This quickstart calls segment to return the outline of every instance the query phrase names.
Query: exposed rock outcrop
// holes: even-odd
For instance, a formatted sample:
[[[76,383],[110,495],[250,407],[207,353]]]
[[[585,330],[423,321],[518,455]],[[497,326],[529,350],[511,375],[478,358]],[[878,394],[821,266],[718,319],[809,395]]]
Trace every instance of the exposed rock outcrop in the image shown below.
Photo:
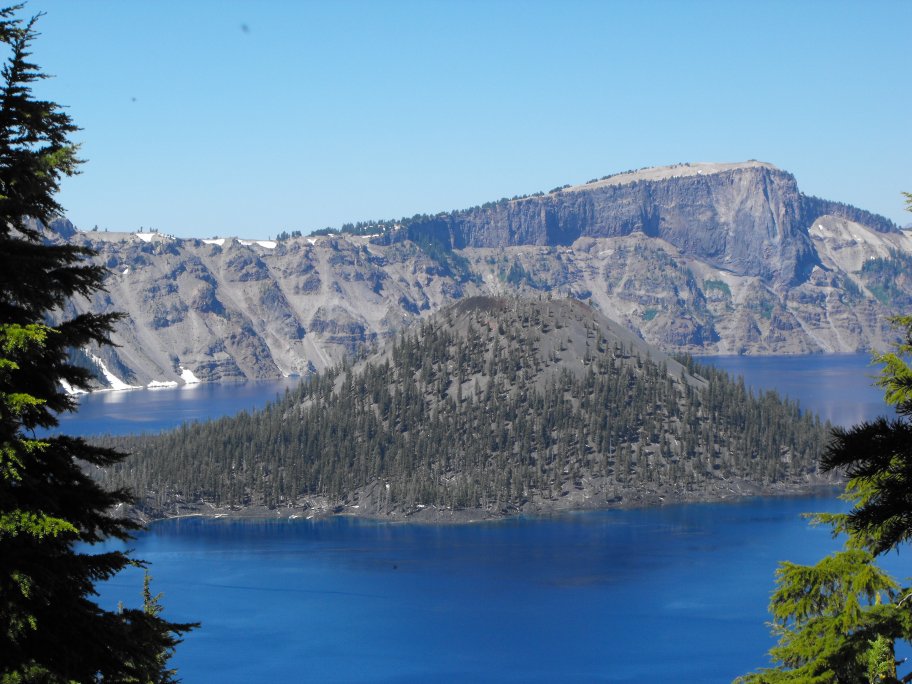
[[[94,351],[110,369],[121,368],[132,384],[179,380],[184,368],[206,381],[274,377],[328,367],[364,344],[377,343],[455,300],[476,294],[537,293],[583,299],[664,350],[699,353],[780,353],[845,352],[885,346],[892,337],[885,316],[912,308],[912,236],[884,218],[850,206],[801,195],[792,175],[760,162],[738,164],[689,164],[620,174],[550,193],[495,202],[468,210],[412,219],[374,236],[338,235],[289,238],[277,241],[178,239],[156,233],[76,232],[66,220],[54,223],[47,239],[72,241],[93,248],[108,271],[107,291],[74,303],[75,310],[126,311],[113,339],[119,347]]]
[[[676,247],[682,255],[743,275],[756,275],[772,283],[793,284],[804,280],[817,261],[806,230],[808,223],[833,210],[854,220],[866,221],[876,230],[891,230],[889,221],[847,206],[801,196],[794,176],[759,161],[736,165],[694,164],[616,176],[580,186],[574,186],[544,195],[499,202],[492,206],[468,210],[413,223],[406,230],[390,235],[390,240],[405,237],[419,242],[422,238],[445,240],[455,248],[488,248],[527,245],[568,246],[581,238],[617,238],[638,234],[661,239]]]

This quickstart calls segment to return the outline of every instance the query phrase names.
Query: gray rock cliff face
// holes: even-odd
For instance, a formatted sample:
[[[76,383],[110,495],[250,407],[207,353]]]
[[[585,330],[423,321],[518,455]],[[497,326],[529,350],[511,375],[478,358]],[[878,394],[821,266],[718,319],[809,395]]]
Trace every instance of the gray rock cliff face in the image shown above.
[[[48,238],[88,245],[108,270],[107,291],[72,305],[73,310],[126,311],[113,339],[119,347],[87,350],[125,384],[143,386],[153,383],[232,380],[308,373],[328,366],[467,295],[515,293],[568,296],[586,300],[651,343],[669,352],[766,354],[852,351],[886,346],[891,338],[886,315],[912,309],[912,237],[885,219],[850,206],[801,195],[792,175],[760,162],[739,164],[690,164],[621,174],[545,195],[502,201],[464,211],[415,219],[378,236],[339,235],[266,241],[177,239],[158,234],[76,232],[67,221],[54,226]]]
[[[825,213],[828,203],[804,201],[793,176],[769,165],[756,162],[719,170],[717,165],[688,165],[658,177],[617,178],[561,190],[539,197],[528,197],[417,222],[400,234],[416,241],[424,235],[447,239],[455,248],[489,248],[527,245],[568,246],[581,238],[616,238],[639,234],[664,240],[679,249],[683,255],[696,258],[713,266],[787,285],[803,281],[817,261],[806,229],[808,214],[820,210],[810,221]]]

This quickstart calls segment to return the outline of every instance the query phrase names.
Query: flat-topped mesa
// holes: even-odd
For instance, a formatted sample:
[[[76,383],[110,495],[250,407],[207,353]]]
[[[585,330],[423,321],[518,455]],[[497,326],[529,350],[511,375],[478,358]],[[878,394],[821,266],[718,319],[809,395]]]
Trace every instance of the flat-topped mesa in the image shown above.
[[[562,192],[573,192],[583,190],[589,190],[610,185],[622,185],[639,181],[664,181],[683,177],[708,175],[746,168],[764,168],[779,172],[783,172],[771,163],[750,160],[745,162],[722,163],[714,162],[681,163],[667,166],[653,167],[647,167],[633,171],[627,171],[613,174],[581,184],[573,185],[563,188]]]
[[[568,246],[581,238],[613,238],[636,234],[664,240],[679,249],[683,255],[698,258],[719,269],[742,275],[759,276],[773,286],[801,282],[818,262],[808,236],[803,201],[794,176],[763,162],[747,162],[739,164],[696,164],[645,170],[613,176],[603,180],[517,200],[505,201],[416,221],[397,233],[397,237],[415,240],[432,240],[458,248],[494,248],[523,245]]]

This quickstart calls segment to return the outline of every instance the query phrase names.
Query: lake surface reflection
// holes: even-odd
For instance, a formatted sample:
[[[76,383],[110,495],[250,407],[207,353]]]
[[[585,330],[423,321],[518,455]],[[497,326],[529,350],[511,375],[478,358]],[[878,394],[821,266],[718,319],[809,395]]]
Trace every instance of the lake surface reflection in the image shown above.
[[[172,659],[186,682],[510,681],[721,682],[766,664],[765,653],[770,646],[766,608],[778,560],[811,563],[837,548],[826,530],[809,527],[799,514],[806,511],[835,510],[842,504],[829,497],[760,499],[734,504],[705,504],[622,511],[607,511],[456,526],[381,523],[342,518],[319,521],[243,521],[184,519],[157,523],[135,542],[136,555],[151,562],[155,591],[162,591],[169,618],[202,620],[203,628],[189,635]],[[139,597],[141,577],[121,576],[103,588],[104,601],[110,606]]]

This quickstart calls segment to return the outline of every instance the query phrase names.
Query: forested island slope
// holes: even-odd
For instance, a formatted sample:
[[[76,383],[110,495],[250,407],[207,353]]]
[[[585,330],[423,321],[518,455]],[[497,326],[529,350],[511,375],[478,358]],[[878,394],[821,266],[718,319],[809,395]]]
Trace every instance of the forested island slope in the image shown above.
[[[318,374],[263,411],[187,426],[168,434],[112,440],[135,453],[125,464],[107,475],[110,483],[132,487],[151,517],[194,511],[266,508],[289,514],[344,512],[365,515],[439,519],[460,510],[472,516],[722,498],[747,494],[799,490],[821,482],[815,465],[827,439],[826,425],[770,392],[757,398],[718,370],[676,362],[580,301],[473,297],[446,308],[368,357]]]

